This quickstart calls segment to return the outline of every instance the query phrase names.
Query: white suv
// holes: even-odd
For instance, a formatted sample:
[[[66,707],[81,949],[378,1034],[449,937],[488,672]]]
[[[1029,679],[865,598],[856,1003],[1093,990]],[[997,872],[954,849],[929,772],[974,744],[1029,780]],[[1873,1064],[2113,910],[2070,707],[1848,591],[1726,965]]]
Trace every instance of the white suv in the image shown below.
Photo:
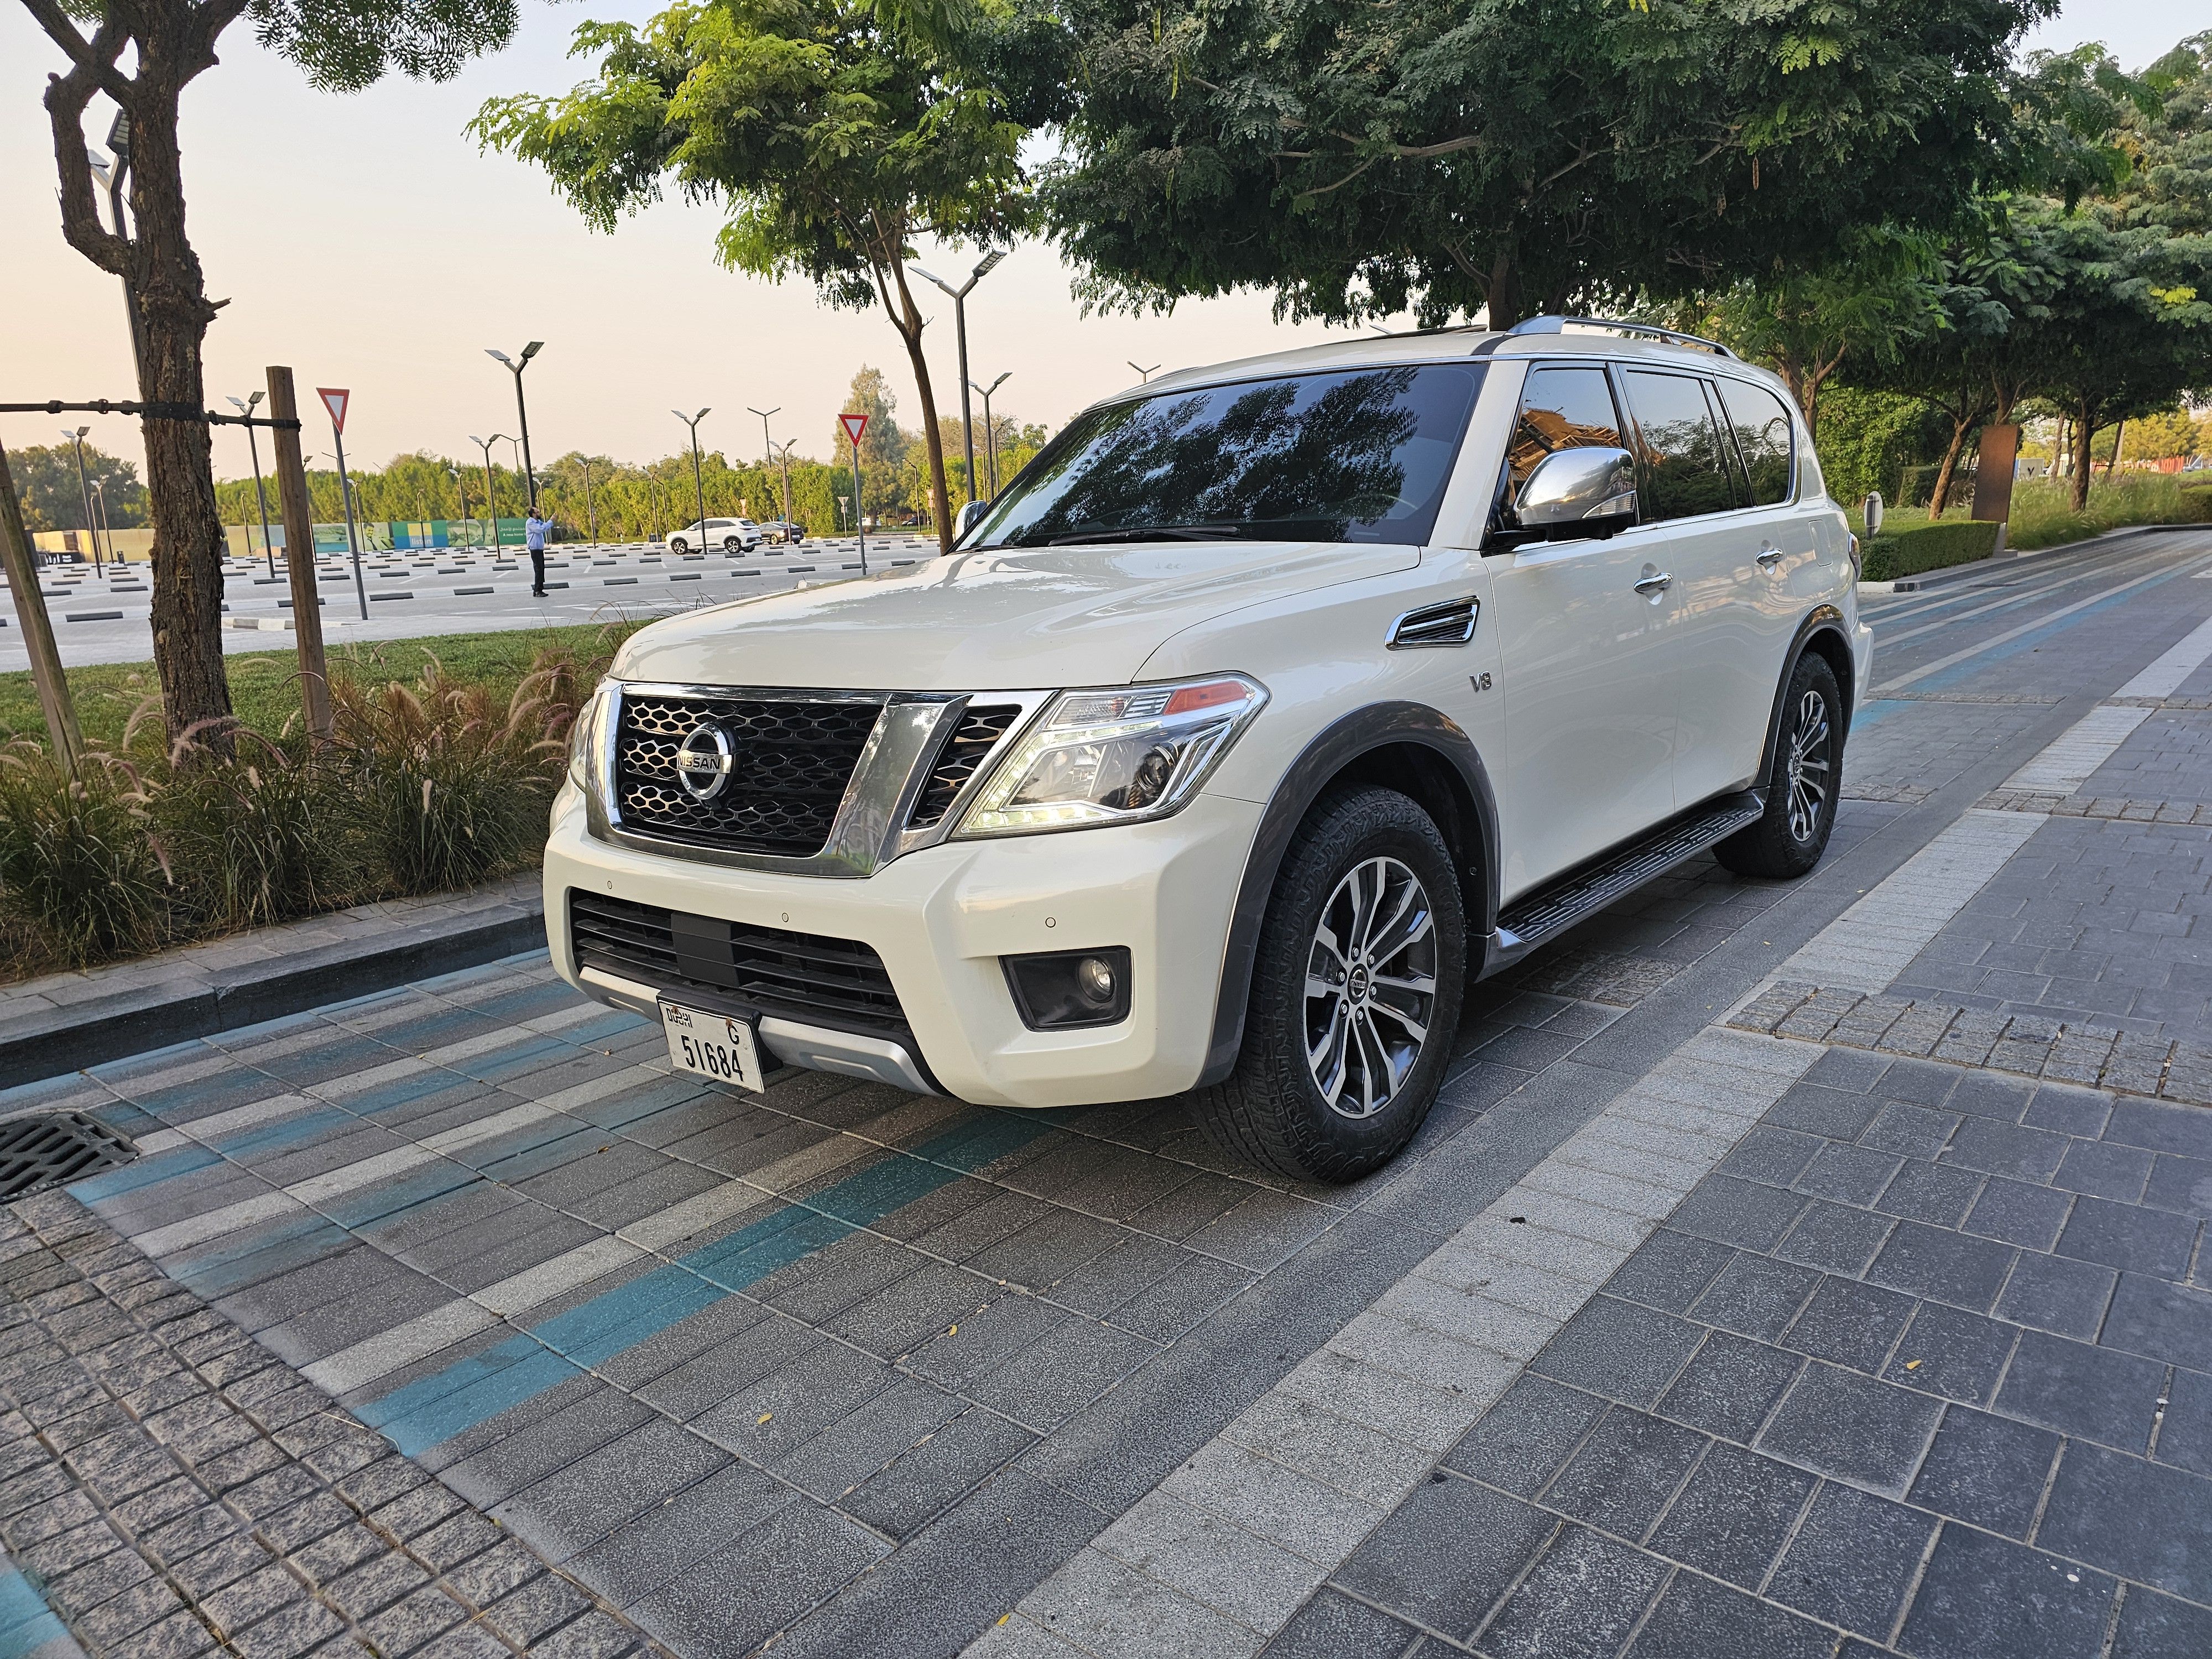
[[[1502,333],[1450,331],[1338,343],[1158,379],[1077,416],[939,559],[855,581],[768,595],[660,622],[629,639],[580,724],[544,864],[550,948],[562,975],[589,994],[661,1019],[675,1066],[756,1088],[777,1063],[856,1075],[994,1106],[1047,1108],[1191,1093],[1197,1116],[1224,1146],[1290,1175],[1340,1182],[1376,1168],[1413,1135],[1443,1079],[1466,988],[1704,848],[1741,874],[1790,878],[1817,862],[1833,823],[1844,737],[1871,656],[1854,604],[1856,547],[1781,383],[1709,343],[1632,325],[1549,318]]]
[[[672,532],[665,542],[669,550],[680,554],[719,546],[732,555],[750,552],[760,545],[763,533],[750,521],[744,519],[708,518]]]

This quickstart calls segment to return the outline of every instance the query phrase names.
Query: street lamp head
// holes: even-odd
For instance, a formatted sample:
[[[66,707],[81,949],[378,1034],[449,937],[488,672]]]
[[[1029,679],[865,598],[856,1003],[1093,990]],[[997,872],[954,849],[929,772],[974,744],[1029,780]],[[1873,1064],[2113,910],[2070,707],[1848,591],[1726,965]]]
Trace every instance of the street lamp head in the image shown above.
[[[80,439],[88,434],[90,429],[88,424],[76,428],[74,436]]]
[[[710,411],[710,408],[702,408],[698,412],[695,419],[703,419]]]
[[[511,368],[515,367],[512,359],[504,352],[495,349],[486,349],[487,354]]]
[[[99,184],[105,188],[110,186],[112,179],[111,170],[112,163],[88,147],[87,156],[90,169]]]
[[[988,273],[1006,257],[1006,250],[992,250],[974,267],[973,276],[979,278]]]
[[[521,361],[526,363],[542,349],[544,343],[541,341],[533,341],[527,343],[521,353]]]

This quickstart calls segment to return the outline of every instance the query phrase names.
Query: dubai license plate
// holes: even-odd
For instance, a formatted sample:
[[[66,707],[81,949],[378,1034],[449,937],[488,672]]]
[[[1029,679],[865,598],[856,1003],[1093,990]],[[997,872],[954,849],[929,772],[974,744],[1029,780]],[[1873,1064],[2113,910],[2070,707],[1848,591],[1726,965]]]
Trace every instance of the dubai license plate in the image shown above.
[[[662,1001],[660,1006],[671,1063],[679,1069],[756,1092],[764,1092],[763,1072],[757,1034],[751,1021]]]

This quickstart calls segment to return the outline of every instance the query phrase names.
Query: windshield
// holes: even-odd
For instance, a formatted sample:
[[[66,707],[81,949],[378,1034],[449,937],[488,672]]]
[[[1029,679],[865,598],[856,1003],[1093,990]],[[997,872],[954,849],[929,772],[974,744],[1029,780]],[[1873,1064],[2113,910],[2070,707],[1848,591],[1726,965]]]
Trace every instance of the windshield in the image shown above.
[[[1420,544],[1428,539],[1481,378],[1480,366],[1449,363],[1305,374],[1162,392],[1092,410],[1078,417],[1025,468],[962,544],[963,549],[1039,546],[1073,542],[1229,538]]]

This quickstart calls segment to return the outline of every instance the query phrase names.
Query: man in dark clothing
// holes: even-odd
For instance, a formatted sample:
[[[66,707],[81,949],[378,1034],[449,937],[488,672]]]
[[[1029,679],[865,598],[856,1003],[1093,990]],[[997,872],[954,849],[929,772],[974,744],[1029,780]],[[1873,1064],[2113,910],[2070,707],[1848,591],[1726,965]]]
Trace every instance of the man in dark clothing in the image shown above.
[[[532,507],[530,510],[525,525],[526,547],[531,559],[533,574],[533,597],[546,598],[544,553],[548,526]]]

